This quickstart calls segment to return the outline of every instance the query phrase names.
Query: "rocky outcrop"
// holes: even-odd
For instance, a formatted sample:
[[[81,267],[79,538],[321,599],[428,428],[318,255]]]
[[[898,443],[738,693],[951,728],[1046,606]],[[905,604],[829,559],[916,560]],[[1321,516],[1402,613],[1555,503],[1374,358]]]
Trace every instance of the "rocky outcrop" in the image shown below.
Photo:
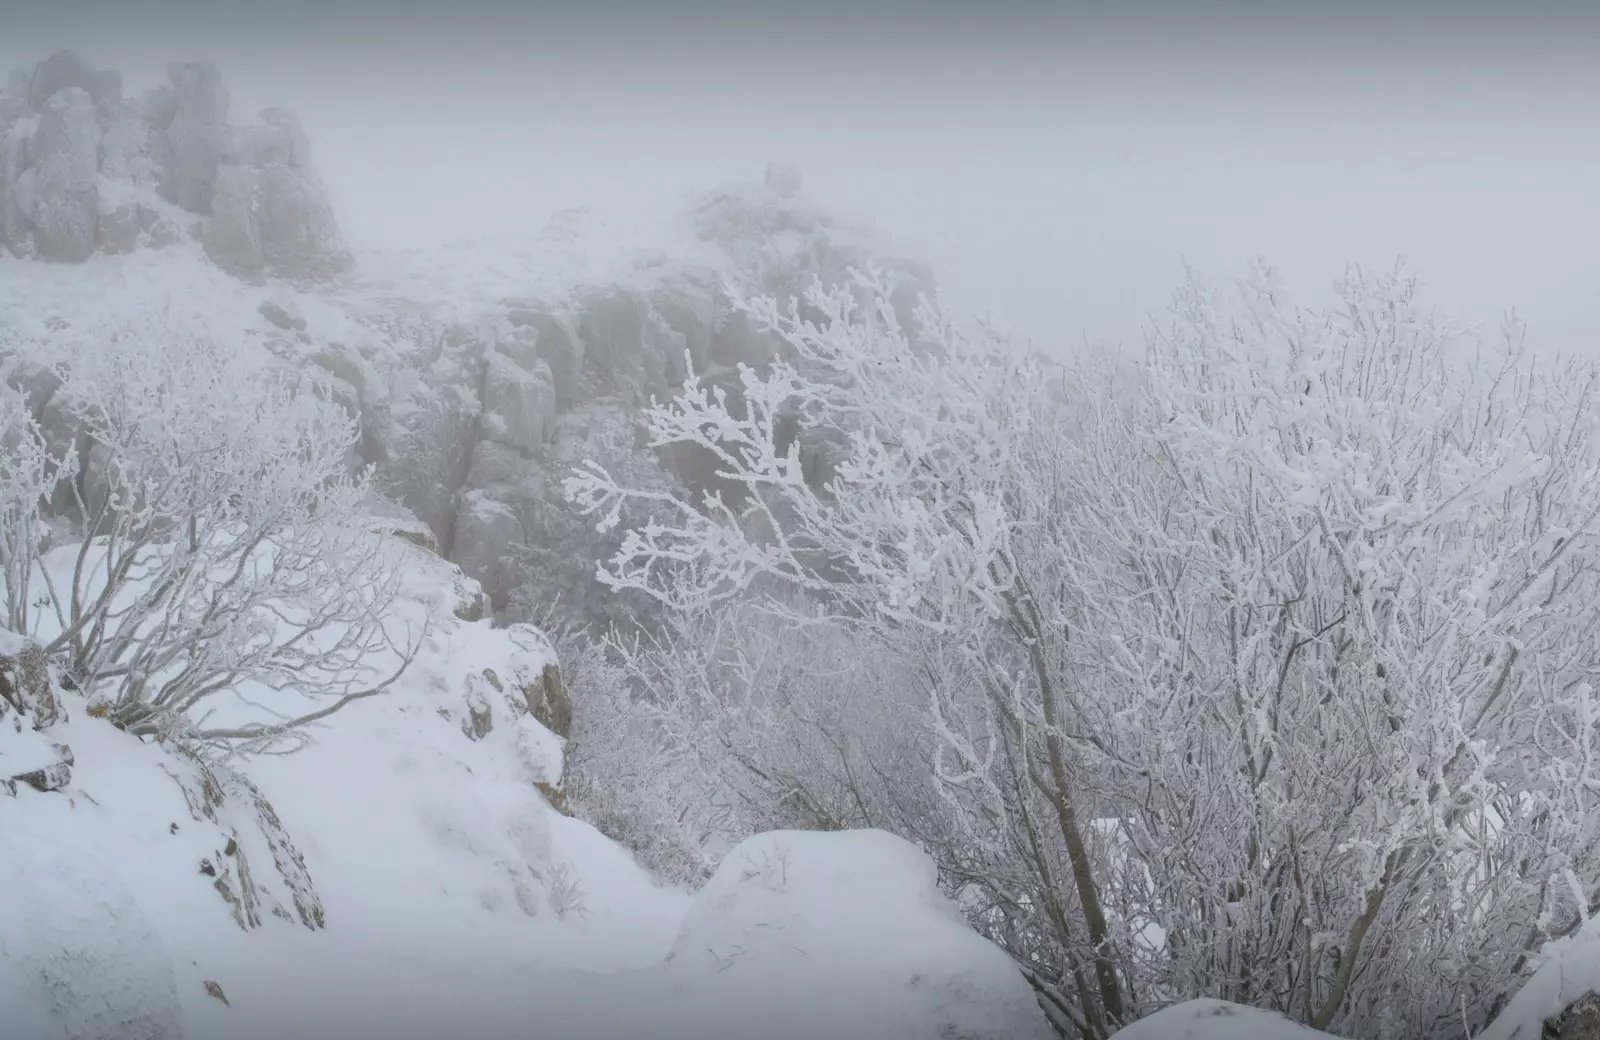
[[[155,93],[150,106],[154,127],[164,145],[160,152],[161,168],[159,189],[162,196],[186,211],[203,214],[211,211],[220,166],[229,131],[227,123],[231,99],[214,62],[172,62],[167,69],[171,87]]]
[[[347,269],[351,262],[323,186],[312,166],[308,140],[295,114],[279,107],[262,110],[257,123],[236,127],[229,124],[230,96],[215,63],[181,62],[168,65],[168,82],[135,102],[123,98],[120,74],[96,69],[69,50],[48,57],[0,93],[0,245],[16,257],[79,263],[95,253],[124,254],[142,246],[161,248],[183,240],[185,224],[197,224],[208,253],[229,272],[249,277],[272,275],[297,280],[323,279]]]
[[[93,254],[97,244],[99,197],[97,182],[100,132],[93,99],[85,90],[74,86],[58,91],[45,100],[37,128],[29,145],[30,167],[21,176],[15,190],[23,215],[32,223],[38,257],[48,261],[81,262]]]
[[[26,716],[32,729],[38,731],[48,729],[63,718],[64,710],[43,649],[36,643],[0,630],[0,723],[6,722],[6,715],[14,711],[19,719]]]
[[[206,225],[203,240],[208,256],[226,270],[246,277],[270,273],[296,279],[323,279],[347,269],[352,262],[324,188],[311,165],[309,143],[297,117],[286,109],[272,108],[260,112],[261,123],[232,130],[217,170],[211,201],[212,218]]]
[[[526,541],[524,528],[515,510],[504,502],[497,501],[481,491],[469,491],[462,498],[460,509],[455,523],[453,559],[467,575],[481,582],[492,598],[503,604],[510,591],[504,560],[509,551]]]
[[[1572,1003],[1559,1015],[1547,1020],[1546,1031],[1553,1030],[1556,1040],[1600,1040],[1600,994],[1589,992]]]
[[[34,111],[42,111],[53,97],[62,91],[75,88],[83,91],[97,105],[109,104],[121,100],[122,87],[120,74],[113,71],[96,69],[72,51],[58,51],[37,64],[28,80],[27,102]]]
[[[66,718],[61,694],[43,650],[38,644],[0,629],[0,794],[15,796],[23,786],[41,793],[60,791],[71,782],[74,757],[69,746],[54,741],[48,731]]]

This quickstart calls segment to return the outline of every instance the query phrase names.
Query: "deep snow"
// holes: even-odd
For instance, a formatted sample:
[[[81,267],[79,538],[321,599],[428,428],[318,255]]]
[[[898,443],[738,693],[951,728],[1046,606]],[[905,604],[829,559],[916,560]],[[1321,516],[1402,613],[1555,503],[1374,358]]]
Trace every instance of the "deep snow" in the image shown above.
[[[762,835],[736,848],[699,896],[656,883],[621,846],[552,808],[534,784],[559,782],[562,741],[519,708],[518,685],[536,681],[551,652],[537,629],[463,621],[453,613],[473,584],[428,551],[375,532],[405,558],[407,598],[395,615],[433,626],[417,661],[389,695],[356,702],[317,726],[311,744],[292,754],[210,764],[227,793],[213,820],[190,806],[203,797],[195,763],[86,715],[82,699],[67,693],[70,716],[47,736],[71,747],[77,766],[65,791],[0,797],[0,1001],[8,1040],[329,1037],[576,1038],[643,1037],[1045,1037],[1045,1024],[1026,984],[1000,950],[973,934],[936,888],[931,861],[904,842],[880,832]],[[272,844],[247,786],[228,781],[230,768],[248,779],[269,803],[315,888],[308,897],[273,866],[285,844]],[[231,837],[246,858],[261,900],[260,927],[241,929],[217,887],[216,871],[237,883],[240,858],[226,850]],[[8,768],[42,736],[27,730],[0,744],[0,763]],[[489,704],[493,728],[477,740],[462,727],[470,705]],[[313,906],[326,927],[306,927],[301,907]]]

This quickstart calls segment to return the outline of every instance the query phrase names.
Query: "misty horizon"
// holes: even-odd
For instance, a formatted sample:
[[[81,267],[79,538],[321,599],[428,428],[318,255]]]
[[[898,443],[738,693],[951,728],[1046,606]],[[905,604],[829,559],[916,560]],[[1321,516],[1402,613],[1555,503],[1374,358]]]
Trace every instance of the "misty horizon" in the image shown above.
[[[276,104],[300,113],[342,226],[356,253],[534,234],[553,213],[582,205],[622,215],[676,209],[683,194],[759,177],[767,160],[798,163],[814,199],[873,228],[891,251],[930,263],[958,311],[982,314],[1052,350],[1100,339],[1135,341],[1183,278],[1185,261],[1217,283],[1236,277],[1259,254],[1281,267],[1295,293],[1315,302],[1349,264],[1386,269],[1401,258],[1420,275],[1428,300],[1456,316],[1492,325],[1515,307],[1540,347],[1586,354],[1600,341],[1600,322],[1575,288],[1600,282],[1600,208],[1588,199],[1600,149],[1581,129],[1600,94],[1600,69],[1585,67],[1578,11],[1452,17],[1347,9],[1347,17],[1271,16],[1234,4],[1232,18],[1143,4],[1115,21],[1081,6],[999,5],[987,19],[955,5],[825,7],[810,18],[769,5],[609,5],[578,15],[558,6],[478,3],[446,8],[273,8],[221,5],[202,18],[174,5],[27,9],[0,45],[0,65],[21,68],[60,47],[122,72],[130,93],[161,81],[167,60],[217,60],[239,117]]]

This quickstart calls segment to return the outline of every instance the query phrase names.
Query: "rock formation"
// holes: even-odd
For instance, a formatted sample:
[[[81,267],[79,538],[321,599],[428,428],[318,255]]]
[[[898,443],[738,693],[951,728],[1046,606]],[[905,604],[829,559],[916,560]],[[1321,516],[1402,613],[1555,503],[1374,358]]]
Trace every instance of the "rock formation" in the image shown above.
[[[230,97],[217,68],[210,62],[177,62],[168,66],[168,82],[136,100],[124,98],[120,74],[94,68],[71,51],[60,51],[13,78],[0,96],[0,247],[15,257],[74,263],[99,253],[124,254],[142,246],[160,248],[196,235],[218,266],[243,277],[275,276],[297,281],[323,279],[349,268],[351,261],[323,186],[311,165],[308,142],[295,114],[279,107],[263,110],[259,123],[236,127],[229,124]]]
[[[792,301],[816,278],[831,283],[871,256],[861,237],[806,200],[798,167],[772,163],[759,183],[709,193],[684,220],[685,253],[709,245],[697,262],[662,256],[613,276],[567,286],[530,286],[528,294],[480,300],[473,311],[438,320],[404,300],[342,312],[333,333],[312,285],[352,266],[300,120],[285,108],[265,108],[254,121],[231,122],[231,98],[217,66],[207,61],[171,63],[165,83],[134,100],[124,97],[121,79],[64,50],[12,78],[0,98],[0,254],[61,263],[196,240],[211,263],[244,281],[276,283],[251,304],[260,319],[250,334],[358,420],[362,437],[350,465],[375,467],[378,488],[423,524],[443,555],[480,583],[497,611],[533,581],[538,598],[588,621],[631,608],[595,583],[594,562],[612,543],[561,499],[560,479],[567,466],[591,457],[631,480],[703,491],[714,472],[684,453],[658,457],[640,441],[640,407],[669,396],[693,375],[739,396],[739,364],[763,365],[779,348],[730,305],[726,279]],[[799,433],[807,470],[825,480],[833,444],[823,430]],[[36,397],[37,418],[62,447],[77,436],[49,392]],[[904,278],[906,311],[929,279],[913,265],[888,264]],[[84,444],[84,486],[93,491],[94,449]]]

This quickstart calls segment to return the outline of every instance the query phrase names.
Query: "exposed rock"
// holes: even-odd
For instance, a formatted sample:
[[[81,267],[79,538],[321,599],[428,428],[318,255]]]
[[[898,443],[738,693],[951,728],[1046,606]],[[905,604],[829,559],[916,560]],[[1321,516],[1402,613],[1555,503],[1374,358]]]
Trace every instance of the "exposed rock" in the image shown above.
[[[126,254],[142,246],[160,248],[179,240],[181,234],[173,223],[151,208],[136,201],[126,199],[109,205],[103,197],[98,224],[98,244],[102,252],[112,255]]]
[[[564,738],[570,736],[572,717],[572,704],[569,691],[565,685],[559,668],[554,662],[544,666],[539,687],[539,699],[537,704],[530,704],[530,710],[536,719],[549,730]]]
[[[291,295],[281,291],[261,303],[258,309],[259,313],[274,325],[287,331],[306,331],[307,323],[297,303]],[[344,372],[331,369],[336,374],[352,382]]]
[[[568,807],[564,789],[558,785],[543,781],[535,781],[534,786],[546,800],[552,808],[563,815],[571,816],[572,814]]]
[[[260,111],[259,116],[263,123],[279,133],[281,141],[287,145],[287,153],[280,161],[293,168],[309,168],[311,164],[310,143],[297,114],[287,108],[271,107]]]
[[[480,405],[470,386],[464,385],[469,373],[455,372],[450,379],[440,376],[435,384],[433,374],[417,396],[404,402],[403,420],[391,421],[391,405],[382,402],[364,409],[363,421],[374,426],[368,457],[382,462],[379,477],[380,491],[405,507],[434,531],[444,552],[456,561],[452,531],[458,516],[457,494],[472,463]]]
[[[261,241],[261,232],[256,210],[258,190],[256,171],[251,167],[222,167],[214,176],[215,190],[211,203],[211,219],[207,222],[202,239],[204,249],[211,259],[226,270],[243,273],[259,273],[265,266],[265,255]]]
[[[618,286],[589,296],[581,302],[580,334],[594,371],[605,389],[615,391],[638,387],[641,382],[648,303],[629,290]]]
[[[19,715],[29,717],[33,730],[42,731],[64,718],[63,707],[43,649],[38,643],[0,632],[0,682],[0,718],[7,714],[7,705]]]
[[[453,588],[456,594],[456,603],[453,609],[454,616],[463,621],[471,623],[492,618],[493,606],[488,595],[480,583],[463,575]]]
[[[211,216],[201,240],[209,257],[221,267],[236,275],[255,276],[270,273],[294,279],[324,279],[347,269],[351,261],[324,188],[312,170],[271,162],[259,166],[223,165],[216,174]]]
[[[73,51],[62,49],[35,65],[28,87],[28,105],[36,111],[42,111],[49,100],[62,90],[77,88],[83,90],[97,105],[121,99],[121,75],[115,71],[95,69]]]
[[[687,338],[685,334],[674,329],[655,311],[651,309],[646,322],[645,348],[642,359],[643,387],[646,394],[659,398],[667,398],[673,389],[682,385],[689,375]]]
[[[7,789],[14,795],[17,784],[24,784],[41,793],[60,791],[70,784],[72,775],[70,756],[42,768],[16,774],[6,780]],[[65,745],[60,745],[60,750],[66,750]]]
[[[469,675],[467,693],[467,718],[462,721],[462,731],[470,740],[479,740],[491,733],[493,726],[492,709],[488,699],[478,684],[482,677]]]
[[[482,395],[484,410],[481,426],[483,437],[532,453],[553,434],[555,426],[555,391],[549,367],[541,361],[532,372],[524,369],[503,354],[497,352],[488,356]]]
[[[453,558],[466,574],[481,583],[493,602],[499,603],[510,592],[508,577],[502,561],[508,547],[521,543],[524,539],[524,530],[520,519],[511,507],[495,500],[480,491],[469,491],[462,498],[455,525]]]
[[[310,168],[309,142],[297,115],[286,108],[268,108],[259,113],[260,123],[231,128],[223,152],[223,161],[229,164],[247,166],[261,166],[277,164],[299,169]]]
[[[563,309],[517,308],[508,312],[507,319],[514,329],[512,355],[524,367],[532,369],[534,360],[543,360],[550,369],[557,402],[567,404],[578,399],[585,362],[585,346],[573,314]]]
[[[1546,1030],[1554,1029],[1555,1040],[1600,1040],[1600,994],[1590,992],[1571,1004],[1559,1015],[1547,1021]]]
[[[484,439],[474,447],[472,464],[466,479],[466,486],[471,489],[484,490],[495,486],[512,484],[527,472],[530,463],[516,449],[508,445]]]
[[[838,468],[848,457],[851,447],[849,435],[843,431],[831,428],[815,427],[801,430],[797,438],[802,474],[807,484],[814,488],[824,488],[837,476]]]
[[[229,137],[227,123],[230,97],[214,62],[169,63],[168,76],[172,84],[169,116],[166,96],[157,95],[154,115],[167,121],[157,124],[163,130],[166,144],[160,189],[165,198],[186,210],[203,214],[211,212],[222,156]]]
[[[715,301],[712,293],[684,279],[660,288],[652,296],[653,309],[669,327],[684,336],[684,346],[690,353],[695,373],[703,373],[711,363],[711,347],[716,315]],[[679,363],[676,359],[669,358],[669,372]]]
[[[196,750],[175,743],[171,750],[185,761],[183,771],[165,770],[179,787],[195,822],[208,821],[222,828],[227,844],[217,860],[223,864],[221,873],[214,864],[209,875],[221,882],[229,874],[228,861],[232,861],[240,882],[238,890],[216,885],[226,900],[231,891],[237,922],[247,930],[260,924],[263,919],[249,908],[261,906],[261,899],[273,899],[270,888],[252,879],[242,842],[262,840],[256,848],[271,857],[278,879],[294,907],[294,917],[310,930],[326,927],[324,907],[303,859],[273,807],[252,781],[219,762],[204,760]],[[275,916],[286,918],[288,912],[274,902],[266,907]]]
[[[431,530],[419,520],[412,518],[386,517],[373,520],[369,525],[369,530],[394,537],[423,549],[435,555],[439,552],[438,542]]]
[[[141,229],[139,208],[134,204],[125,202],[101,211],[97,224],[98,244],[100,249],[107,254],[116,255],[132,252],[138,246]]]
[[[358,351],[344,343],[330,342],[320,346],[311,356],[309,360],[353,387],[358,396],[364,399],[368,380],[365,362]],[[297,305],[285,293],[261,304],[260,313],[275,325],[293,331],[305,331],[307,324]]]
[[[26,169],[29,114],[22,98],[0,93],[0,244],[17,256],[30,255],[32,250],[32,240],[25,216],[15,196],[15,185]]]
[[[128,183],[142,188],[153,187],[159,171],[150,154],[149,128],[138,105],[121,99],[97,105],[102,131],[100,146],[99,169],[102,176],[113,181]]]
[[[32,179],[28,189],[19,192],[25,215],[34,227],[37,253],[41,259],[63,262],[80,262],[92,255],[96,246],[99,211],[98,172],[100,132],[92,99],[84,89],[69,87],[55,92],[46,103],[29,150],[31,166],[21,179]]]

